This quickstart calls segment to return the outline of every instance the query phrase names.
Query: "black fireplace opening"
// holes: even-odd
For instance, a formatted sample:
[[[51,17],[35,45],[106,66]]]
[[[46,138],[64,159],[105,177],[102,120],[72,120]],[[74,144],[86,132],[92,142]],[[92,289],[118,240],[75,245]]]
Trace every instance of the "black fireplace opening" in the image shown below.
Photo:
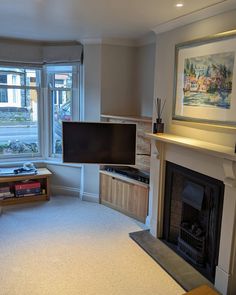
[[[215,279],[215,272],[218,261],[220,236],[221,220],[223,208],[224,186],[223,182],[208,176],[167,161],[166,166],[164,209],[163,235],[162,240],[177,253],[182,257],[213,283]]]

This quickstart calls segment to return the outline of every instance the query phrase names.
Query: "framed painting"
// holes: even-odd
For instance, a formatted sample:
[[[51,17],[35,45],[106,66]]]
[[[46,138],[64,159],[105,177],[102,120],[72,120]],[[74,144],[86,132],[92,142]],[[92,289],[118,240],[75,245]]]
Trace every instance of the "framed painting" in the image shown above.
[[[225,125],[236,125],[236,37],[236,33],[229,32],[216,35],[208,38],[180,44],[176,45],[175,83],[174,94],[174,100],[173,119],[189,121],[204,122]]]

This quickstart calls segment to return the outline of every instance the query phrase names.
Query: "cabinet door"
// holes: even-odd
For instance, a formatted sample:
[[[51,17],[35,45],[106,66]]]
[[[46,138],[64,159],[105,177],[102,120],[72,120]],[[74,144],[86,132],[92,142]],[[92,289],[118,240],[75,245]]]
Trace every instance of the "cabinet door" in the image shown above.
[[[128,211],[138,219],[144,222],[148,212],[148,189],[142,186],[137,185],[133,185],[132,190],[132,194],[129,195],[128,207]]]
[[[101,174],[100,175],[100,203],[103,200],[107,202],[112,203],[112,177],[107,175]]]
[[[100,173],[100,202],[112,208],[122,212],[125,214],[144,222],[146,218],[147,214],[148,206],[148,188],[144,187],[141,185],[131,183],[127,181],[121,180],[111,176]]]
[[[112,203],[117,207],[123,211],[125,211],[127,214],[128,209],[129,197],[132,193],[132,189],[133,185],[129,183],[119,179],[113,178],[112,181]]]

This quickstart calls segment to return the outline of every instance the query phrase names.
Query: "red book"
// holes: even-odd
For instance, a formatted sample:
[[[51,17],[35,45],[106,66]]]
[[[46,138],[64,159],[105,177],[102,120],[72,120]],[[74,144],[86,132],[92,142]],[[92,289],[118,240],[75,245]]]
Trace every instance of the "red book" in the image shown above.
[[[40,188],[41,186],[40,182],[26,182],[28,183],[23,183],[15,184],[15,190],[22,190],[36,188]]]

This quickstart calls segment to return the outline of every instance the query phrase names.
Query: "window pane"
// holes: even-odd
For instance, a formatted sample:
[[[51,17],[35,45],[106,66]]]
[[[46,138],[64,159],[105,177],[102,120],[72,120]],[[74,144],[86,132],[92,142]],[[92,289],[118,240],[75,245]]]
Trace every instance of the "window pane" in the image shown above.
[[[7,89],[0,88],[0,103],[7,103],[8,102]]]
[[[0,84],[2,85],[6,85],[7,83],[7,75],[4,73],[0,73]]]
[[[0,67],[0,85],[20,86],[33,86],[35,87],[39,85],[39,79],[37,79],[37,75],[40,71],[33,69],[28,69],[8,68],[4,68]]]
[[[3,79],[0,79],[2,85],[6,85],[23,86],[25,85],[24,73],[25,73],[24,69],[10,68],[0,68],[0,76],[4,76],[6,77],[4,83],[1,80]]]
[[[39,75],[38,71],[30,69],[27,69],[26,72],[26,86],[36,87],[39,86]]]
[[[54,88],[72,88],[72,73],[50,73],[49,76],[49,82],[50,80],[49,86],[51,89]]]
[[[53,128],[52,137],[53,153],[60,154],[62,153],[62,121],[71,121],[72,119],[72,106],[71,102],[73,101],[71,99],[72,91],[56,90],[52,91],[53,109],[53,120],[52,125]]]
[[[6,90],[9,92],[8,96],[12,96],[12,92],[15,92],[15,96],[16,102],[15,107],[11,102],[6,106],[0,106],[0,155],[4,155],[31,154],[38,153],[39,149],[38,128],[38,114],[37,110],[38,100],[38,95],[36,90],[10,89]]]

